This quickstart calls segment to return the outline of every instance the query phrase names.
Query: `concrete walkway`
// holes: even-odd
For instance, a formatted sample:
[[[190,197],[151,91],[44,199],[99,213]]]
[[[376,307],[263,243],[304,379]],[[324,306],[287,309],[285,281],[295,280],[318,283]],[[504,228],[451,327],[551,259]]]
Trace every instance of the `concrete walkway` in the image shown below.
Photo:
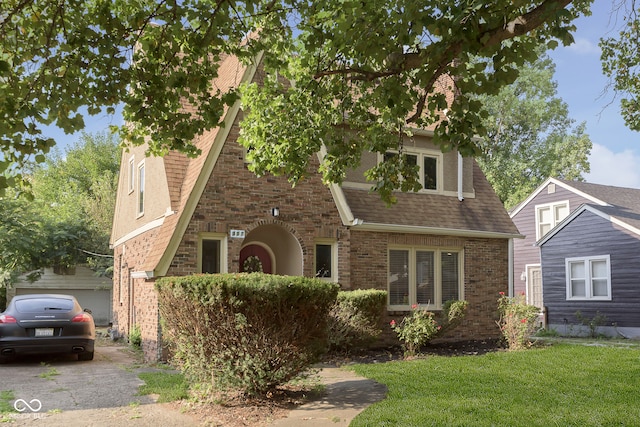
[[[348,426],[353,418],[370,405],[382,400],[386,397],[387,390],[386,386],[371,380],[357,376],[354,372],[342,369],[329,365],[322,365],[319,374],[321,381],[326,387],[324,396],[320,399],[303,405],[291,411],[286,418],[277,420],[270,426],[277,427],[291,427]]]

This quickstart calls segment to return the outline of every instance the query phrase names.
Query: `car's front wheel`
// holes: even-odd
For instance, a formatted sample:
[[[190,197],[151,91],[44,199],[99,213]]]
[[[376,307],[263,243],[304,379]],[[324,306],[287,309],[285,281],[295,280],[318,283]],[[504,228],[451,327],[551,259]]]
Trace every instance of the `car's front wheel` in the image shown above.
[[[81,361],[88,361],[93,360],[94,356],[94,352],[92,350],[91,352],[87,352],[79,353],[78,356],[78,360]]]

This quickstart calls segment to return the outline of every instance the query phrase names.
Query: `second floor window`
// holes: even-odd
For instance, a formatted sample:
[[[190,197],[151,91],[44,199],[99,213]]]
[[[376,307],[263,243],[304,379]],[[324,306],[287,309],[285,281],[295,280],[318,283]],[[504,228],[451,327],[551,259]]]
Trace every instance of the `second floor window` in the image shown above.
[[[539,240],[543,237],[553,228],[569,215],[569,201],[559,202],[536,206],[536,240]]]
[[[402,154],[405,156],[408,163],[413,166],[419,166],[419,179],[424,190],[438,190],[440,181],[439,176],[439,155],[425,152],[409,152]],[[383,161],[398,155],[398,152],[389,152],[385,153]]]

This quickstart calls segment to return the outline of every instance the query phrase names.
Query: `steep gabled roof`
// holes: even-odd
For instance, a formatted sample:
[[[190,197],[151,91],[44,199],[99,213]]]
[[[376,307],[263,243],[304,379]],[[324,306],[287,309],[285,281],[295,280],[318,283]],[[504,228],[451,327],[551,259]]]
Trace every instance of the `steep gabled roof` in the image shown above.
[[[539,186],[523,201],[510,210],[509,214],[512,218],[526,206],[542,191],[550,184],[558,185],[576,194],[581,196],[595,204],[600,205],[606,205],[607,203],[594,195],[584,191],[583,191],[574,184],[586,184],[586,186],[594,186],[598,184],[590,184],[577,181],[571,181],[552,178],[548,178]]]
[[[476,162],[474,162],[473,179],[476,197],[460,201],[455,197],[417,193],[396,193],[397,203],[388,208],[381,200],[379,195],[362,189],[350,188],[342,188],[344,196],[354,218],[355,229],[368,229],[382,231],[415,232],[455,235],[469,235],[489,237],[522,237],[506,212],[501,202],[484,176]]]
[[[159,229],[141,270],[149,277],[165,275],[168,269],[193,212],[200,198],[214,166],[223,144],[226,139],[240,108],[240,103],[238,100],[232,107],[226,108],[223,116],[225,125],[205,132],[195,141],[195,145],[202,151],[201,155],[194,158],[189,158],[182,154],[170,153],[164,159],[167,181],[173,210],[173,214],[166,217]],[[245,66],[234,56],[227,56],[222,59],[214,85],[219,91],[224,92],[236,87],[241,83],[252,79],[256,70],[256,65]],[[261,59],[257,58],[256,63]]]
[[[476,197],[460,202],[457,198],[438,195],[398,193],[398,204],[387,209],[379,195],[356,189],[346,189],[333,184],[330,189],[344,225],[357,227],[366,230],[408,232],[502,238],[521,237],[496,195],[479,168],[474,162],[474,182]],[[169,153],[164,159],[167,182],[173,211],[165,217],[158,229],[152,246],[141,269],[133,274],[149,277],[164,276],[168,270],[182,238],[212,172],[224,144],[240,110],[240,102],[238,101],[224,112],[224,126],[216,128],[202,134],[195,143],[203,154],[193,159],[177,153]],[[228,56],[222,61],[215,84],[222,92],[243,82],[252,80],[256,72],[256,65],[244,66],[234,56]],[[257,58],[256,64],[260,63],[261,58]]]

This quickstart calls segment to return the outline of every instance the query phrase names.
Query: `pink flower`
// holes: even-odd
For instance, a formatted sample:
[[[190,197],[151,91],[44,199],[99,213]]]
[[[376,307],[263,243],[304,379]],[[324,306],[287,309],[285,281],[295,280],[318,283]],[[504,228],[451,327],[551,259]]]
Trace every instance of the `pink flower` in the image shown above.
[[[437,326],[437,330],[441,330],[442,326],[438,325],[440,326]]]
[[[526,317],[525,319],[524,317],[522,320],[521,318],[521,323],[526,323],[527,321]]]
[[[414,304],[410,307],[414,310],[419,306],[416,304]]]
[[[396,326],[396,322],[395,320],[391,320],[390,325],[392,328]]]
[[[505,295],[505,292],[499,292],[500,295],[503,296]]]

